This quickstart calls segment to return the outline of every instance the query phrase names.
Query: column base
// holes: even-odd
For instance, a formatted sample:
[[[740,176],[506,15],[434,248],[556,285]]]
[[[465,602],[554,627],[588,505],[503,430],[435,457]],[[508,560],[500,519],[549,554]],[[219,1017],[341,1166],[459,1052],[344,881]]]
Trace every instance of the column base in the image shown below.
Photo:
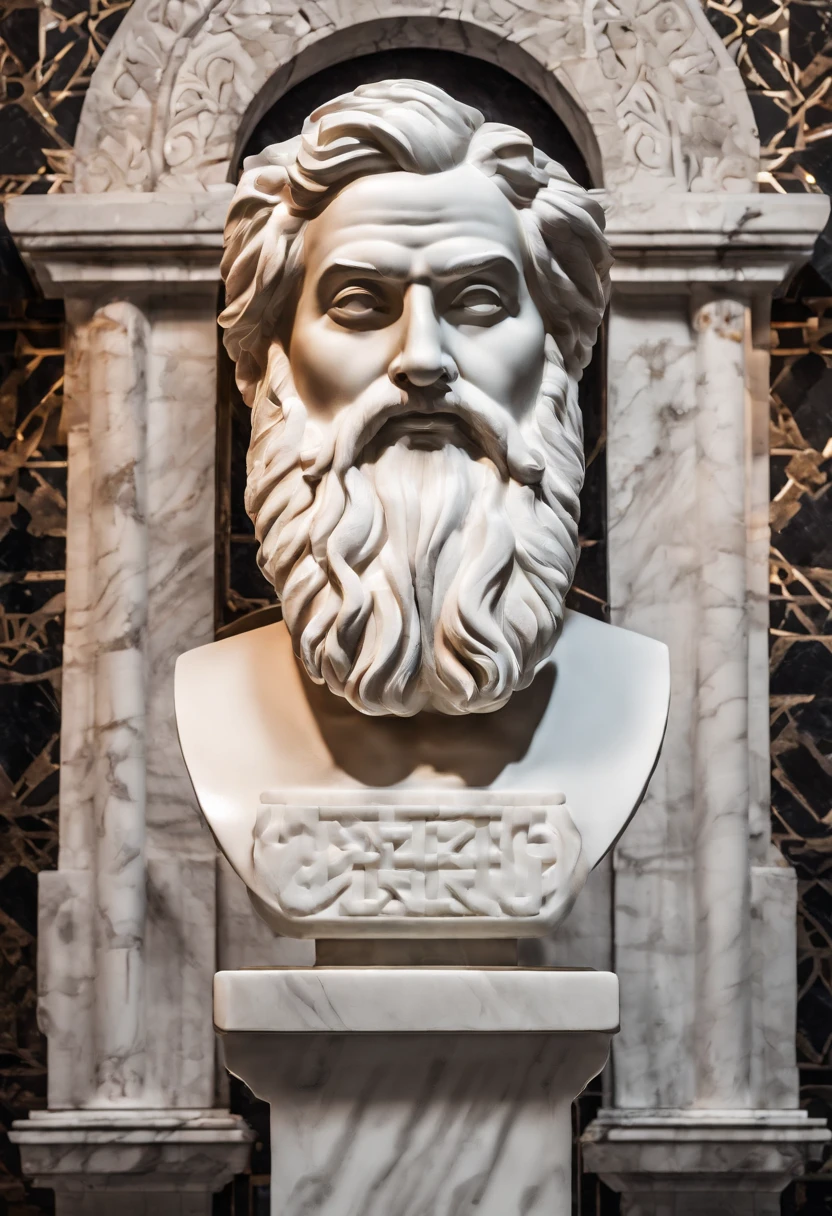
[[[240,1117],[221,1110],[139,1109],[97,1109],[33,1112],[28,1119],[15,1122],[10,1137],[20,1148],[23,1170],[37,1186],[55,1190],[57,1216],[110,1216],[117,1210],[127,1216],[210,1216],[213,1195],[247,1167],[252,1131]]]
[[[271,1106],[271,1216],[446,1216],[475,1210],[478,1216],[571,1216],[571,1102],[604,1065],[618,1020],[618,980],[609,973],[514,968],[337,967],[218,973],[214,990],[215,1024],[223,1039],[227,1067]]]
[[[806,1161],[817,1157],[831,1135],[823,1119],[811,1119],[803,1110],[741,1110],[629,1111],[613,1110],[601,1111],[582,1136],[584,1168],[622,1195],[622,1216],[730,1216],[780,1216],[780,1194],[795,1175],[802,1173]]]

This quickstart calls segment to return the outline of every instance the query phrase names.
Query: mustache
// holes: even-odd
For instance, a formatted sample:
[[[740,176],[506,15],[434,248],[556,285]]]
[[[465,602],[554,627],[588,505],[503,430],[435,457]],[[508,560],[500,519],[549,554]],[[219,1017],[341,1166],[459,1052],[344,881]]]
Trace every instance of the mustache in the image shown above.
[[[443,390],[400,389],[386,378],[377,381],[351,404],[323,437],[313,461],[304,468],[303,479],[311,485],[319,481],[330,471],[343,480],[351,468],[357,465],[362,454],[386,425],[405,415],[413,415],[428,422],[434,416],[438,425],[447,424],[449,417],[459,422],[474,442],[493,463],[501,475],[528,486],[539,485],[543,476],[545,467],[542,455],[528,443],[518,423],[508,411],[474,386],[459,378]]]

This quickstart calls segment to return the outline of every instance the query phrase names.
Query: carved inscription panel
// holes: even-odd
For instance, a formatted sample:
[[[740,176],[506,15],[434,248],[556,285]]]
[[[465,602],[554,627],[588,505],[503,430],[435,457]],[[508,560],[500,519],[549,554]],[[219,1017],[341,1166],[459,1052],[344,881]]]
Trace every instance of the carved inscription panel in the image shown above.
[[[462,920],[468,920],[471,936],[521,936],[545,933],[567,913],[587,876],[580,837],[561,794],[496,795],[488,791],[439,792],[405,791],[373,801],[374,791],[361,791],[361,798],[340,792],[311,792],[300,800],[297,793],[264,794],[254,831],[253,859],[261,894],[294,936],[367,936],[441,933],[444,921],[449,935],[459,935]]]

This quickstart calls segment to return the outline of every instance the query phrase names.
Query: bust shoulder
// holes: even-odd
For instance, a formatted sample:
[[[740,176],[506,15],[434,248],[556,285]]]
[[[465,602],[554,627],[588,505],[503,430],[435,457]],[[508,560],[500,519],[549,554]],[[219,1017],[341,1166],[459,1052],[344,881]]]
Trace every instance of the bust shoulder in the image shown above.
[[[364,716],[326,688],[313,685],[294,657],[288,632],[281,621],[191,651],[178,659],[175,688],[176,714],[182,750],[199,803],[217,841],[251,891],[259,894],[252,850],[258,814],[269,791],[290,791],[314,801],[354,799],[367,803],[396,791],[424,800],[479,791],[504,802],[520,796],[562,796],[580,835],[585,863],[593,867],[615,842],[639,804],[658,757],[670,702],[668,648],[654,640],[569,611],[551,658],[540,667],[531,685],[494,713],[455,717],[423,712],[410,719]]]

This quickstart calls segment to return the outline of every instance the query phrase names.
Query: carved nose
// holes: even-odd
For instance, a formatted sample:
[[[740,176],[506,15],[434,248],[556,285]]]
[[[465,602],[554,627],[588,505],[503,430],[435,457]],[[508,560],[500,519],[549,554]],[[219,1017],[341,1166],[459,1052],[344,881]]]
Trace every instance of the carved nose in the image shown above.
[[[453,359],[444,348],[441,321],[437,315],[431,289],[425,284],[413,284],[408,290],[405,304],[406,314],[403,346],[390,365],[389,374],[392,381],[399,386],[430,387],[442,380],[449,383],[457,378],[458,372]]]

